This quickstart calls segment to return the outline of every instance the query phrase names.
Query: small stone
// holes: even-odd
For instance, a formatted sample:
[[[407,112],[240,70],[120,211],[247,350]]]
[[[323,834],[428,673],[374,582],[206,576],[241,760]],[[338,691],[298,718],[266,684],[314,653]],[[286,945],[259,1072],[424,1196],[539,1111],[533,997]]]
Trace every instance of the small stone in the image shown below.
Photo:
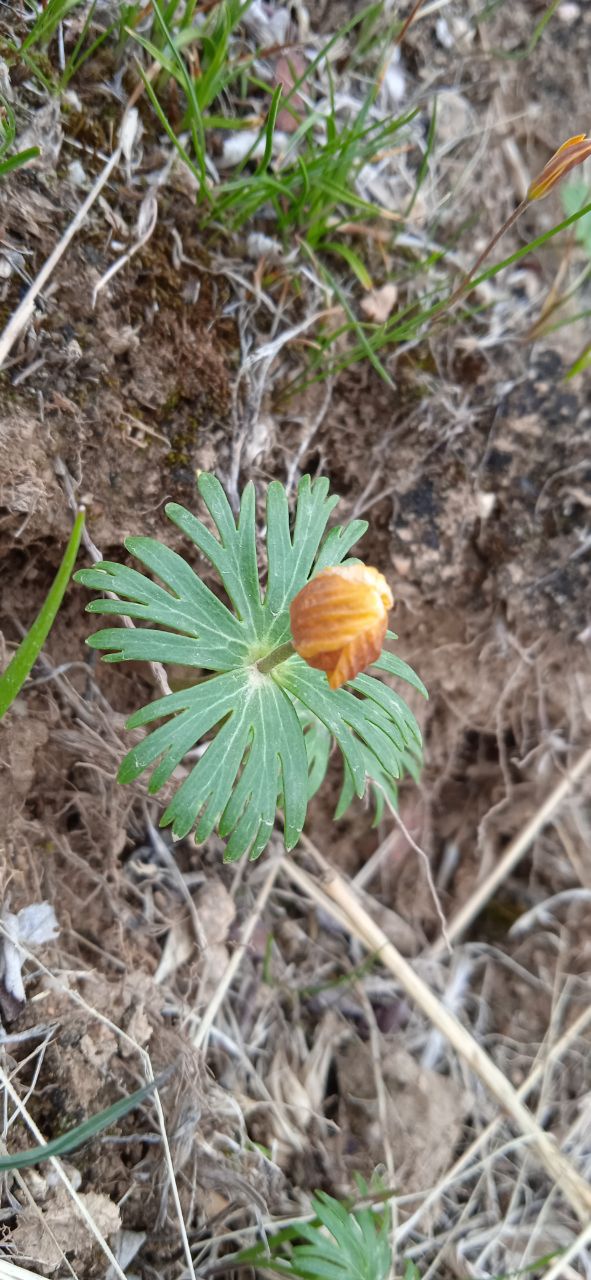
[[[556,14],[557,18],[566,25],[573,25],[580,17],[581,13],[580,6],[572,0],[565,0],[558,7]]]

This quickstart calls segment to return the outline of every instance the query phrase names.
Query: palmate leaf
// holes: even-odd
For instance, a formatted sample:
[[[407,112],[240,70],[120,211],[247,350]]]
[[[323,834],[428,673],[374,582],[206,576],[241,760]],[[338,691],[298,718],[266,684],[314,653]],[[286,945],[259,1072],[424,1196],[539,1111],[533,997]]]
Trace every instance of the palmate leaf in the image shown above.
[[[149,791],[155,793],[169,780],[188,753],[205,738],[201,756],[181,783],[161,819],[180,838],[194,830],[199,843],[216,830],[227,842],[225,858],[258,857],[270,839],[278,803],[284,813],[284,838],[288,850],[297,842],[304,823],[308,799],[323,779],[333,738],[344,756],[345,778],[339,811],[356,794],[363,795],[367,778],[392,802],[394,784],[420,755],[420,732],[415,718],[401,696],[377,679],[362,674],[346,689],[331,692],[326,677],[293,655],[266,672],[258,664],[291,640],[289,606],[295,595],[319,569],[341,563],[367,527],[363,521],[325,531],[337,498],[330,495],[328,479],[301,478],[292,528],[285,489],[275,481],[268,487],[266,510],[266,585],[263,592],[259,577],[253,485],[245,487],[237,522],[222,487],[214,476],[202,473],[197,484],[218,536],[183,506],[168,504],[166,513],[218,575],[228,603],[218,597],[179,554],[150,537],[131,537],[125,547],[153,577],[127,566],[105,561],[76,575],[77,582],[112,596],[90,602],[88,612],[132,618],[135,628],[108,626],[89,638],[88,645],[105,651],[104,661],[149,660],[196,668],[196,682],[190,687],[157,700],[131,716],[129,729],[164,721],[124,757],[118,780],[128,783],[150,768]],[[383,653],[376,666],[424,690],[415,673],[393,655]]]
[[[245,1264],[281,1275],[298,1277],[302,1280],[385,1280],[391,1271],[392,1257],[389,1239],[390,1212],[387,1206],[377,1210],[370,1208],[351,1210],[323,1191],[318,1191],[310,1201],[316,1218],[309,1222],[302,1222],[267,1236],[266,1240],[251,1247],[228,1259],[229,1263]]]

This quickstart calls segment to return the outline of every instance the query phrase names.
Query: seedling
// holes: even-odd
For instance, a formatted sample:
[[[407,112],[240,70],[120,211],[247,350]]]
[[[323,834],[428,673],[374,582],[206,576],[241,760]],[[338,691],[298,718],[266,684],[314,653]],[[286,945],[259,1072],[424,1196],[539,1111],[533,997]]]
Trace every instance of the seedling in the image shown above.
[[[266,505],[266,582],[263,590],[258,568],[254,485],[245,487],[237,522],[221,485],[214,476],[202,473],[197,484],[218,536],[186,509],[173,502],[165,507],[168,518],[186,535],[217,574],[228,603],[219,597],[179,554],[150,537],[127,538],[126,549],[164,585],[133,568],[105,561],[76,575],[77,582],[114,596],[90,602],[88,612],[125,616],[144,625],[135,628],[107,627],[89,638],[88,645],[105,651],[105,662],[140,660],[177,664],[198,672],[195,682],[142,708],[127,722],[130,730],[165,720],[127,754],[119,770],[119,781],[129,783],[151,768],[149,791],[153,794],[170,781],[187,754],[201,743],[203,749],[169,802],[161,821],[180,839],[194,829],[197,842],[205,841],[216,828],[227,842],[225,859],[257,858],[265,848],[275,826],[277,809],[282,810],[285,846],[291,850],[303,830],[308,801],[325,776],[331,745],[336,742],[343,759],[343,786],[336,815],[343,814],[355,794],[362,797],[369,781],[376,797],[378,817],[385,803],[396,804],[396,783],[407,773],[416,776],[422,752],[418,721],[399,693],[355,664],[346,688],[331,688],[324,670],[309,665],[294,649],[289,609],[296,596],[326,568],[341,565],[368,525],[360,520],[325,531],[337,498],[329,495],[328,479],[301,478],[292,529],[286,492],[279,482],[269,484]],[[374,669],[399,678],[426,695],[422,682],[406,663],[385,648],[373,663]],[[353,604],[341,604],[341,623],[348,622],[352,638],[376,619]],[[332,615],[326,614],[327,649],[345,644],[343,629],[329,636]]]

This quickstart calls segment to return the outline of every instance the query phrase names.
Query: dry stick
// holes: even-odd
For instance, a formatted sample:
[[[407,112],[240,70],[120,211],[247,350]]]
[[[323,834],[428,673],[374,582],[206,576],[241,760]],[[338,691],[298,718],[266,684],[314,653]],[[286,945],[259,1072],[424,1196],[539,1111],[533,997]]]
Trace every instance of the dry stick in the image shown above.
[[[27,325],[34,311],[36,299],[48,281],[72,239],[85,220],[88,213],[126,149],[130,148],[137,126],[137,112],[133,109],[128,108],[124,115],[121,127],[119,144],[102,170],[88,195],[23,298],[0,337],[0,368],[2,367],[15,342]]]
[[[192,1040],[195,1047],[200,1048],[204,1046],[219,1010],[234,978],[241,965],[245,949],[249,944],[261,914],[270,894],[282,862],[279,856],[271,865],[253,910],[244,925],[240,940],[201,1019]]]
[[[448,1170],[438,1185],[431,1190],[418,1208],[402,1225],[396,1233],[396,1245],[400,1244],[414,1229],[421,1217],[440,1200],[445,1187],[456,1181],[465,1168],[469,1166],[499,1125],[499,1119],[493,1119]],[[546,1053],[541,1055],[529,1074],[516,1091],[517,1097],[523,1101],[537,1085],[550,1065],[559,1060],[573,1043],[587,1028],[591,1022],[591,1007],[588,1007],[576,1018],[559,1039]]]
[[[67,998],[109,1029],[137,1052],[144,1066],[145,1075],[148,1083],[155,1085],[155,1078],[149,1054],[131,1035],[91,1005],[76,991],[60,982],[48,967],[21,942],[18,950],[29,960],[49,979],[53,987],[63,993]],[[179,1223],[180,1232],[189,1280],[196,1280],[191,1251],[184,1220],[168,1138],[163,1110],[158,1088],[154,1087],[151,1097],[156,1109],[162,1137],[164,1155]],[[77,1204],[79,1198],[56,1158],[52,1156],[52,1163],[57,1167],[63,1182]],[[27,1115],[27,1122],[40,1145],[45,1145],[45,1140],[40,1134],[33,1122]],[[127,1279],[115,1261],[116,1274],[123,1280]],[[87,1211],[82,1203],[80,1210],[86,1221]],[[98,1240],[97,1229],[91,1219],[91,1227]],[[0,920],[0,933],[5,935],[6,931]],[[105,1250],[110,1258],[110,1251],[105,1241]],[[19,1102],[19,1109],[24,1114],[23,1104]],[[0,1261],[0,1280],[3,1279]]]
[[[452,308],[465,292],[469,290],[474,276],[478,270],[483,264],[498,242],[520,217],[530,203],[527,196],[512,212],[502,225],[488,242],[450,296],[448,300],[443,302],[441,309],[441,313],[445,312]]]
[[[540,1161],[582,1222],[587,1222],[591,1209],[591,1187],[545,1132],[522,1102],[505,1076],[451,1011],[447,1009],[390,942],[384,933],[357,900],[351,887],[332,869],[323,883],[326,909],[331,910],[333,902],[347,916],[352,930],[371,952],[378,953],[380,961],[389,970],[411,998],[487,1087],[500,1105],[523,1133],[529,1137]],[[299,867],[298,880],[300,884],[311,878]],[[288,859],[282,866],[290,877],[292,869]]]
[[[80,1216],[94,1237],[110,1264],[119,1280],[126,1280],[126,1277],[109,1246],[61,1165],[60,1161],[55,1157],[51,1157],[50,1162],[74,1203]],[[18,1110],[30,1130],[40,1146],[46,1146],[46,1140],[27,1111],[8,1077],[0,1066],[0,1082]]]
[[[28,323],[33,313],[36,299],[47,282],[74,236],[84,221],[88,213],[122,156],[129,157],[137,129],[138,117],[135,104],[144,91],[144,82],[140,81],[131,94],[123,115],[119,132],[119,144],[98,177],[87,197],[20,303],[0,337],[0,370],[15,342]],[[159,63],[153,62],[145,78],[151,82],[159,70]]]
[[[563,1255],[559,1258],[545,1275],[544,1280],[558,1280],[562,1276],[572,1260],[582,1253],[587,1246],[591,1244],[591,1221],[588,1224],[569,1247]]]
[[[591,746],[582,755],[574,767],[565,774],[543,804],[508,847],[496,866],[447,926],[447,941],[453,944],[471,923],[502,882],[514,868],[543,828],[548,823],[575,785],[591,767]],[[431,950],[431,956],[440,957],[446,952],[446,942],[439,938]]]
[[[410,12],[405,20],[395,41],[395,46],[401,45],[409,28],[417,16],[419,11],[425,0],[416,0]]]
[[[11,1263],[3,1259],[0,1259],[0,1280],[39,1280],[38,1274]]]

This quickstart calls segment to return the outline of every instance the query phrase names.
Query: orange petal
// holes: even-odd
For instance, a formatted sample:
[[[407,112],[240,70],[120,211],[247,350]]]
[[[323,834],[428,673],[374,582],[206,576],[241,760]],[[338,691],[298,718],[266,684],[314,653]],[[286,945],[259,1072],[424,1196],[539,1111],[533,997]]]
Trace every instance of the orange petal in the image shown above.
[[[293,641],[296,652],[313,667],[327,672],[331,687],[338,687],[379,656],[387,628],[387,612],[394,600],[384,576],[368,565],[332,566],[322,571],[298,593],[292,602],[290,611]]]
[[[530,201],[542,198],[573,168],[580,164],[591,155],[591,138],[583,134],[578,134],[569,139],[561,145],[530,185],[528,190],[527,197]]]
[[[328,678],[331,689],[337,689],[356,676],[380,657],[387,629],[387,616],[382,622],[376,623],[373,629],[357,637],[341,651],[337,664],[333,671],[328,674]]]

